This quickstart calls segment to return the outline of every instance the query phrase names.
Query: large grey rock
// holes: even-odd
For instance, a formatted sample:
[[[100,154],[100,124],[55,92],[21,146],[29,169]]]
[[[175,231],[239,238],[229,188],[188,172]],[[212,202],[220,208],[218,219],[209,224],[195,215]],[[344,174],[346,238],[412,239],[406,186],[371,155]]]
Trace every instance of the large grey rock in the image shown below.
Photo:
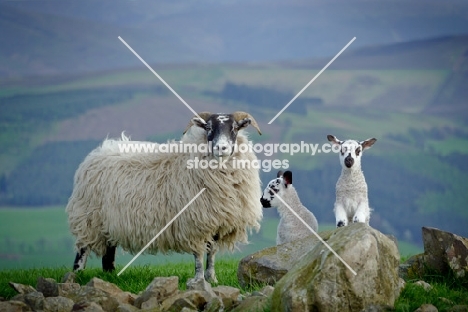
[[[105,311],[112,312],[116,311],[119,305],[119,301],[104,291],[99,289],[93,288],[95,287],[85,285],[79,290],[75,297],[70,298],[75,302],[75,305],[84,305],[85,309],[92,310],[96,309],[95,305],[91,305],[92,302],[99,306]]]
[[[35,288],[29,285],[19,284],[20,283],[9,282],[10,287],[11,287],[19,294],[26,294],[31,292],[35,292],[36,290]]]
[[[21,312],[32,311],[30,307],[25,303],[21,301],[18,301],[12,300],[10,301],[4,302],[0,302],[0,311],[5,312]]]
[[[182,292],[170,297],[163,301],[160,307],[162,311],[179,311],[185,307],[190,309],[194,309],[198,311],[203,311],[209,301],[213,299],[210,293],[205,291],[195,290],[187,290],[189,291]]]
[[[237,275],[240,285],[244,287],[261,284],[266,284],[274,286],[300,259],[317,245],[320,241],[315,235],[311,234],[310,236],[284,244],[267,248],[245,257],[239,263]],[[332,231],[325,231],[318,234],[322,237],[329,235]]]
[[[324,244],[318,244],[297,263],[276,285],[272,297],[272,311],[361,311],[371,304],[392,306],[399,295],[399,282],[398,269],[400,257],[397,247],[393,241],[378,231],[364,224],[359,223],[336,229],[323,237],[328,244],[358,275],[354,275]]]
[[[212,289],[215,294],[221,299],[226,310],[227,309],[231,307],[236,303],[238,299],[240,294],[240,290],[234,287],[228,286],[217,286]]]
[[[74,302],[70,299],[63,297],[46,297],[44,301],[44,312],[67,312],[71,311],[74,305]]]
[[[39,277],[37,283],[36,288],[39,292],[43,293],[44,297],[57,297],[59,294],[58,289],[58,285],[56,281],[54,279],[50,278]]]
[[[251,296],[253,297],[248,297],[244,300],[237,306],[233,309],[232,308],[231,312],[249,312],[268,311],[268,307],[270,306],[270,299],[266,297],[262,296]]]
[[[93,288],[101,290],[111,297],[116,299],[120,303],[134,304],[136,295],[124,291],[114,284],[103,280],[96,277],[93,277],[86,285]]]
[[[424,261],[427,267],[430,269],[436,270],[442,273],[453,272],[455,276],[461,278],[467,276],[468,278],[468,239],[457,235],[434,228],[424,227],[422,228],[424,249]]]

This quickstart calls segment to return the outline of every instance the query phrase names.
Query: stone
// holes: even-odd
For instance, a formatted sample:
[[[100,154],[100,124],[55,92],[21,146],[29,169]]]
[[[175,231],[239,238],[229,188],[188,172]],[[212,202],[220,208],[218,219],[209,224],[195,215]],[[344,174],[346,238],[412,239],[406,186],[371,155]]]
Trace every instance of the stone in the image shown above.
[[[206,305],[203,311],[206,312],[214,312],[225,311],[225,307],[222,300],[221,299],[217,297],[213,297]]]
[[[103,312],[105,311],[100,305],[95,302],[89,302],[83,301],[81,302],[75,303],[72,309],[73,312],[77,311],[82,312]]]
[[[74,303],[71,299],[63,297],[46,297],[44,300],[44,312],[67,312],[71,311],[74,305]]]
[[[36,289],[44,295],[44,297],[56,297],[59,295],[57,282],[54,279],[50,278],[39,277],[37,282]]]
[[[125,292],[118,287],[114,284],[95,277],[94,277],[85,285],[101,290],[110,296],[114,298],[120,303],[125,303],[132,304],[135,302],[136,296],[128,292]]]
[[[58,294],[60,296],[69,298],[77,295],[81,288],[80,284],[76,283],[59,283],[57,284]]]
[[[158,277],[154,278],[152,282],[148,285],[144,292],[137,298],[135,300],[134,305],[139,308],[141,308],[142,304],[148,300],[153,297],[160,303],[164,301],[165,299],[178,293],[178,277],[173,276],[171,277]]]
[[[448,312],[468,312],[468,305],[457,305],[453,306],[450,310],[449,308]]]
[[[70,299],[77,303],[84,303],[88,304],[95,303],[100,306],[102,310],[112,312],[116,310],[119,304],[116,298],[113,297],[101,290],[90,286],[84,285],[79,291],[75,297]],[[94,309],[94,307],[90,307],[89,309]]]
[[[424,281],[421,280],[416,282],[413,284],[421,287],[426,291],[429,292],[433,287],[431,285]]]
[[[392,312],[394,311],[393,307],[386,305],[377,305],[371,304],[359,312]]]
[[[217,286],[212,289],[216,296],[220,298],[222,301],[225,308],[227,309],[233,306],[237,301],[240,294],[240,290],[234,287],[228,286]]]
[[[234,309],[231,310],[231,312],[250,312],[265,311],[270,305],[270,299],[266,297],[262,296],[255,296],[251,297],[248,297],[237,305]]]
[[[406,280],[413,279],[419,279],[423,278],[425,274],[424,256],[423,252],[422,254],[413,255],[403,263],[399,265],[399,275],[402,279]]]
[[[199,310],[203,310],[209,301],[213,298],[211,294],[205,291],[195,290],[187,290],[189,291],[181,292],[174,296],[170,297],[163,301],[160,307],[162,311],[179,311],[185,307],[192,309]]]
[[[357,274],[355,275],[323,244],[318,244],[299,261],[276,285],[272,297],[272,311],[359,311],[372,304],[392,307],[399,294],[399,281],[398,270],[400,257],[397,247],[394,242],[380,232],[362,223],[355,223],[348,226],[337,228],[322,237],[327,243]]]
[[[25,285],[17,283],[9,282],[10,287],[11,287],[19,294],[26,294],[32,292],[36,292],[36,289],[33,287],[29,285]]]
[[[443,274],[451,271],[458,278],[468,277],[468,239],[457,235],[434,228],[426,227],[422,227],[424,250],[425,258],[424,256],[425,263],[429,269],[435,270]]]
[[[117,308],[116,312],[134,312],[139,311],[141,310],[132,305],[124,303],[121,303]]]
[[[76,273],[72,272],[67,272],[62,278],[61,283],[75,283],[76,279]]]
[[[438,312],[438,310],[434,305],[430,304],[423,304],[417,309],[413,312]]]
[[[216,295],[213,291],[210,283],[203,279],[194,280],[196,279],[192,279],[187,282],[187,290],[194,290],[203,291],[209,293],[211,297],[216,297]]]
[[[35,311],[44,309],[44,302],[45,298],[43,294],[39,292],[35,291],[37,292],[31,292],[24,295],[24,299],[26,304],[31,307],[31,309]]]
[[[12,301],[0,302],[0,311],[5,312],[21,312],[32,311],[30,307],[25,303],[20,301],[10,300]]]
[[[274,286],[302,257],[316,246],[320,241],[315,235],[311,235],[304,238],[287,243],[263,249],[253,254],[247,256],[242,259],[239,264],[237,273],[238,281],[243,288],[256,285],[262,284]],[[318,233],[322,238],[330,234],[331,230]]]
[[[260,294],[261,293],[267,297],[269,297],[273,294],[274,290],[274,287],[273,287],[269,285],[268,285],[264,287],[260,290]]]

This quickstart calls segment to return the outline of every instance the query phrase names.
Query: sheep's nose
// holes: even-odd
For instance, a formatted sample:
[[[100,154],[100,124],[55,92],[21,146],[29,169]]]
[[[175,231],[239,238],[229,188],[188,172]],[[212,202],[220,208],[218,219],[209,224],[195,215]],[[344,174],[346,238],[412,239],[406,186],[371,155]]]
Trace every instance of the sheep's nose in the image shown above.
[[[215,150],[217,150],[220,155],[226,155],[231,153],[230,148],[231,147],[230,144],[226,143],[222,144],[218,144],[215,148]]]
[[[354,158],[352,158],[349,154],[345,159],[344,161],[345,165],[347,168],[351,168],[353,166],[354,162]]]
[[[265,208],[271,208],[271,204],[269,200],[267,200],[262,197],[261,199],[260,197],[260,201],[264,209]]]

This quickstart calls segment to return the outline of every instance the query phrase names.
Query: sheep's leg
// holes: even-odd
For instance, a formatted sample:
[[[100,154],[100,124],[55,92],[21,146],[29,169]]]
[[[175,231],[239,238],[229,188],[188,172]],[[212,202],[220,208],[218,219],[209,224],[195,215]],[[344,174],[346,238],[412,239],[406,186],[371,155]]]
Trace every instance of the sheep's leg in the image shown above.
[[[218,244],[215,242],[208,244],[209,250],[207,254],[206,270],[205,275],[205,280],[211,283],[218,283],[216,276],[215,269],[215,255],[219,249]]]
[[[370,210],[367,203],[363,202],[365,203],[360,203],[353,218],[353,222],[355,223],[359,222],[360,223],[364,223],[368,224],[369,220]]]
[[[193,279],[189,280],[188,284],[191,282],[197,281],[201,279],[202,281],[204,278],[204,270],[203,263],[204,253],[194,253],[195,261],[195,276]]]
[[[116,246],[107,246],[105,255],[102,258],[102,265],[103,271],[107,272],[111,272],[115,270],[115,268],[114,264],[115,258]]]
[[[85,248],[80,248],[79,252],[77,253],[75,258],[73,267],[73,271],[77,271],[85,269],[88,255],[89,255],[89,251],[88,248],[84,247]]]
[[[348,224],[348,220],[346,211],[343,205],[339,203],[335,203],[334,213],[335,213],[336,222],[336,226],[338,227],[347,226]]]

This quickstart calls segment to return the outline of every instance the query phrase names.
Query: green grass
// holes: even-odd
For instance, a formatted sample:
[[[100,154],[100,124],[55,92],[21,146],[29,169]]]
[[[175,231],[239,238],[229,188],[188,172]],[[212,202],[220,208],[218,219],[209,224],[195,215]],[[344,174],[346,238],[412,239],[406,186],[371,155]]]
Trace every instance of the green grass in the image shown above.
[[[131,266],[128,268],[119,276],[116,275],[124,266],[118,265],[115,272],[110,273],[104,272],[99,268],[90,268],[77,273],[77,282],[82,285],[88,283],[94,276],[104,280],[115,284],[124,291],[128,291],[136,294],[145,289],[150,282],[156,277],[179,276],[179,289],[185,290],[187,280],[194,277],[194,266],[193,261],[185,262],[170,263],[155,266],[151,265]],[[39,268],[15,270],[6,270],[0,271],[0,297],[9,298],[13,297],[16,293],[7,283],[12,282],[29,285],[36,287],[37,279],[42,276],[55,279],[56,281],[60,282],[65,273],[70,271],[69,268],[63,267],[58,268]],[[260,289],[265,285],[258,285],[243,289],[239,284],[236,274],[239,260],[231,259],[219,259],[216,263],[217,278],[220,285],[226,285],[238,288],[243,292],[249,292]]]

